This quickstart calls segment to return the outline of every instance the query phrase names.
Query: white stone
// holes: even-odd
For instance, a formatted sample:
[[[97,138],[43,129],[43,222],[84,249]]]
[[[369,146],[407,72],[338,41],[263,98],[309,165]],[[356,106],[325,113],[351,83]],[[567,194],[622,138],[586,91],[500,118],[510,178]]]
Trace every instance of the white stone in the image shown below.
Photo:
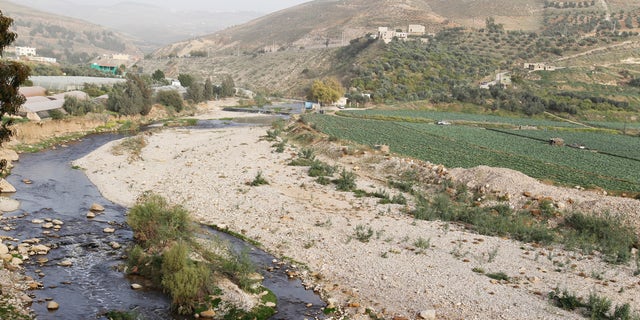
[[[57,264],[60,266],[67,267],[69,267],[73,265],[73,263],[71,260],[67,259],[66,259]]]
[[[105,210],[105,209],[102,205],[95,203],[90,207],[90,209],[91,211],[96,212],[101,212]]]
[[[15,187],[9,183],[9,182],[4,179],[0,179],[0,193],[15,193],[16,191]]]
[[[33,250],[36,254],[43,255],[48,253],[50,249],[50,248],[44,245],[34,245],[36,246],[32,246],[31,250]]]
[[[0,211],[3,212],[10,212],[18,210],[20,206],[20,202],[14,199],[9,198],[5,197],[0,197]]]
[[[104,228],[103,232],[106,233],[114,233],[115,231],[115,229],[113,228],[106,227],[108,228]]]
[[[431,320],[435,320],[436,318],[436,311],[434,310],[424,310],[426,311],[422,311],[419,313],[419,317],[420,319]]]
[[[143,286],[139,284],[135,283],[132,283],[131,286],[132,289],[135,290],[139,290],[143,288]]]
[[[59,309],[59,305],[58,303],[54,301],[50,301],[49,303],[48,301],[47,308],[49,310],[57,310]]]
[[[12,258],[10,263],[15,266],[20,266],[23,262],[23,260],[16,257],[14,257]]]

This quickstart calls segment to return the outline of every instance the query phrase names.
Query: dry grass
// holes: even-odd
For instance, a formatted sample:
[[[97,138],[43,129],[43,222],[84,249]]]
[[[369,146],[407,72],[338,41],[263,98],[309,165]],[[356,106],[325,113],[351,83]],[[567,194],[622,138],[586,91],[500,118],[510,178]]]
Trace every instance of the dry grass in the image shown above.
[[[121,155],[128,154],[128,159],[129,163],[138,160],[142,160],[142,150],[148,143],[146,138],[143,133],[138,135],[124,139],[119,143],[113,146],[111,152],[115,155]]]
[[[87,117],[57,120],[34,122],[18,123],[15,127],[14,143],[23,144],[31,144],[55,137],[65,136],[70,134],[90,132],[106,124],[108,120],[108,116],[85,116]]]

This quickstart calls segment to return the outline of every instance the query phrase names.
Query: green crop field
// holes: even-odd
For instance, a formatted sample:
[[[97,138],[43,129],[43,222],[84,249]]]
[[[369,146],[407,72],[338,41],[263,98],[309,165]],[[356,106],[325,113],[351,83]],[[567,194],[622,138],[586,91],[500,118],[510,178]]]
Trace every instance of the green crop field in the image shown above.
[[[314,114],[304,115],[305,120],[329,135],[367,145],[388,144],[393,152],[444,165],[448,167],[472,167],[480,165],[509,168],[520,171],[535,178],[553,181],[559,184],[568,186],[599,187],[612,191],[625,192],[640,192],[640,161],[574,148],[552,146],[543,141],[549,137],[525,137],[509,134],[507,130],[495,131],[476,126],[455,125],[451,126],[440,126],[430,123],[375,120]],[[590,143],[601,146],[605,144],[607,138],[617,141],[634,143],[630,148],[638,145],[637,138],[603,134],[594,134]],[[518,130],[513,132],[543,132]],[[632,151],[626,155],[635,155]]]
[[[579,128],[584,127],[574,123],[531,118],[520,118],[491,115],[475,114],[435,111],[419,110],[421,111],[409,110],[359,110],[357,111],[340,111],[340,115],[352,117],[378,119],[389,119],[396,118],[405,121],[410,121],[431,122],[435,122],[439,120],[470,122],[484,124],[496,124],[516,126],[562,127],[571,128]]]
[[[639,161],[638,166],[640,169],[640,138],[618,134],[607,134],[596,132],[583,131],[549,130],[500,130],[508,134],[512,134],[547,141],[552,138],[558,137],[564,139],[566,145],[582,145],[588,150],[612,154],[618,156],[632,158]]]

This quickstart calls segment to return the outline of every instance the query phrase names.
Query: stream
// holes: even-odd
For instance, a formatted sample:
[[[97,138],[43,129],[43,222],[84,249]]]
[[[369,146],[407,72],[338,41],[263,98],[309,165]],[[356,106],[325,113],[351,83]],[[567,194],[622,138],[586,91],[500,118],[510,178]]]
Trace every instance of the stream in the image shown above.
[[[35,298],[31,308],[38,319],[107,319],[102,315],[109,310],[135,311],[145,319],[185,319],[170,312],[170,298],[160,292],[152,290],[131,290],[131,281],[123,273],[116,270],[115,266],[123,262],[124,248],[132,242],[132,232],[126,224],[124,215],[127,209],[104,198],[82,171],[72,168],[70,163],[108,142],[124,136],[115,134],[90,135],[78,141],[49,150],[31,154],[22,154],[7,180],[16,187],[17,193],[11,197],[21,202],[21,209],[3,216],[15,218],[10,220],[12,230],[0,232],[19,241],[4,240],[5,244],[17,245],[27,239],[37,238],[44,244],[52,248],[48,255],[34,256],[24,262],[25,274],[44,284],[41,289],[28,292]],[[249,256],[265,279],[263,284],[278,297],[277,313],[270,319],[288,319],[323,318],[322,308],[326,305],[316,294],[303,288],[300,280],[290,280],[283,268],[273,268],[274,257],[263,251],[230,235],[207,229],[214,236],[230,241],[236,250],[249,252]],[[35,219],[49,221],[56,218],[64,223],[59,230],[44,229],[42,223],[33,223]],[[105,207],[105,212],[92,219],[85,218],[93,202]],[[214,123],[204,122],[201,127],[219,127],[236,124],[226,122]],[[55,311],[47,311],[47,303],[50,299],[60,304],[60,308]],[[64,267],[57,264],[66,260],[71,261],[73,265]],[[116,229],[114,233],[102,232],[107,227]],[[38,258],[49,259],[46,263],[38,264]],[[121,248],[114,249],[114,243],[120,244]]]

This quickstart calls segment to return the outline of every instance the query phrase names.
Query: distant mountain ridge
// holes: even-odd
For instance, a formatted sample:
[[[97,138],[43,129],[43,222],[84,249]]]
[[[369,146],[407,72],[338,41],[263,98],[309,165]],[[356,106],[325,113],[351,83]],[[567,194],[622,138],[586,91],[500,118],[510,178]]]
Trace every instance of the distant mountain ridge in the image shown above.
[[[551,12],[555,14],[563,11],[547,7],[550,5],[572,3],[584,10],[599,12],[603,14],[636,9],[638,5],[636,0],[583,0],[553,1],[531,0],[315,0],[273,13],[239,25],[205,36],[172,44],[156,52],[157,56],[188,55],[190,51],[205,50],[212,52],[223,50],[256,52],[260,50],[273,51],[290,49],[345,45],[350,40],[371,33],[375,33],[378,27],[386,27],[406,30],[409,24],[425,25],[427,33],[435,33],[445,28],[459,26],[483,29],[487,18],[493,18],[507,30],[540,31],[544,29],[545,19]]]
[[[89,4],[78,5],[64,0],[19,0],[20,5],[32,7],[41,10],[93,22],[128,35],[135,40],[136,45],[144,51],[149,52],[161,46],[207,34],[220,30],[228,26],[243,23],[260,16],[260,13],[248,11],[240,12],[220,12],[171,10],[155,5],[144,4],[133,1],[124,1],[115,5],[107,6],[100,6]]]
[[[175,54],[184,55],[191,51],[206,48],[217,50],[240,48],[255,50],[263,47],[274,46],[276,50],[281,48],[316,47],[326,44],[327,38],[331,44],[339,45],[369,33],[373,33],[381,26],[406,29],[409,24],[420,24],[426,27],[427,32],[436,32],[446,27],[461,26],[483,27],[487,17],[493,17],[508,28],[531,30],[538,30],[542,19],[543,1],[535,0],[450,0],[446,1],[438,0],[316,0],[258,18],[247,23],[192,40],[180,42],[164,48],[157,53],[161,55]]]

